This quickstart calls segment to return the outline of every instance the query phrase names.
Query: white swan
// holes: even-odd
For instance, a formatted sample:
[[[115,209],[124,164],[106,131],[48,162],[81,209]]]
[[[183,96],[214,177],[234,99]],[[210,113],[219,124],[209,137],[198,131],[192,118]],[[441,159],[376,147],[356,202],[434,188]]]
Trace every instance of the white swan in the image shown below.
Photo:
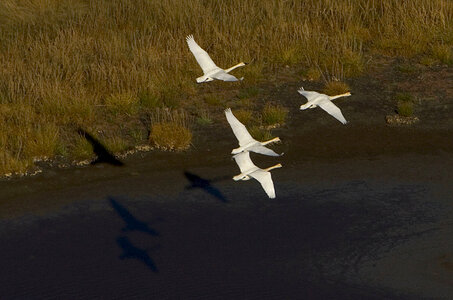
[[[281,163],[265,169],[261,169],[254,165],[250,158],[249,152],[243,152],[232,156],[235,160],[241,171],[241,174],[235,176],[232,178],[236,181],[241,180],[249,180],[250,178],[254,178],[259,182],[269,198],[276,198],[274,186],[271,175],[269,171],[275,168],[280,168],[282,167]]]
[[[237,154],[244,151],[250,151],[266,155],[273,156],[281,156],[270,149],[263,146],[273,142],[280,142],[279,136],[268,141],[260,142],[254,139],[249,133],[246,128],[233,114],[230,108],[225,109],[225,113],[227,120],[232,128],[233,132],[237,139],[240,147],[232,150],[231,154]]]
[[[244,62],[242,62],[228,69],[222,69],[217,66],[212,60],[206,51],[201,48],[194,40],[193,35],[186,36],[186,40],[190,50],[193,54],[198,63],[203,71],[204,75],[196,79],[197,83],[212,81],[215,79],[226,81],[237,81],[239,80],[234,76],[227,73],[239,67],[246,65]],[[239,79],[242,80],[243,78]]]
[[[305,104],[300,106],[300,110],[304,110],[308,108],[313,108],[317,106],[321,107],[321,108],[341,122],[341,123],[346,124],[347,122],[342,114],[340,109],[334,104],[330,101],[337,98],[342,97],[350,96],[352,94],[349,92],[334,96],[330,96],[316,92],[312,91],[305,91],[302,86],[298,91],[299,93],[307,98],[308,102]]]

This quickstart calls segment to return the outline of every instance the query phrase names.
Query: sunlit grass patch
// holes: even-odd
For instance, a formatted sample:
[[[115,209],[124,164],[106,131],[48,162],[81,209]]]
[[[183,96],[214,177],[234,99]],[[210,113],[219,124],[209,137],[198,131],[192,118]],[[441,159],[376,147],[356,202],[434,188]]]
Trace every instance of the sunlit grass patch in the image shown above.
[[[433,46],[432,51],[432,57],[437,60],[442,64],[451,65],[453,65],[453,46],[444,44],[441,44]]]
[[[255,120],[253,116],[253,111],[244,109],[237,109],[239,110],[235,110],[233,113],[240,122],[247,126],[248,125],[252,124]]]
[[[107,107],[112,113],[116,114],[120,113],[130,115],[136,114],[139,109],[139,98],[131,92],[125,92],[123,93],[113,94],[105,99],[105,103]]]
[[[188,149],[190,146],[192,138],[192,134],[189,128],[191,120],[185,111],[181,110],[161,109],[157,109],[152,116],[152,122],[149,139],[150,143],[156,147],[163,150],[173,150],[178,151]]]
[[[414,111],[413,102],[403,101],[399,101],[397,107],[397,113],[401,116],[406,117],[410,117],[412,116]]]
[[[402,92],[395,95],[394,99],[397,101],[397,111],[398,115],[405,117],[410,117],[413,115],[414,111],[414,96],[408,93],[406,93]]]
[[[340,81],[331,81],[327,82],[323,90],[324,93],[331,96],[342,94],[350,91],[350,87],[345,83]]]
[[[263,125],[268,126],[276,126],[284,124],[287,116],[288,110],[280,105],[276,105],[266,104],[262,111],[261,118]]]
[[[272,139],[273,137],[271,133],[268,129],[263,128],[259,126],[253,126],[248,129],[251,136],[255,139],[259,141],[263,141]]]

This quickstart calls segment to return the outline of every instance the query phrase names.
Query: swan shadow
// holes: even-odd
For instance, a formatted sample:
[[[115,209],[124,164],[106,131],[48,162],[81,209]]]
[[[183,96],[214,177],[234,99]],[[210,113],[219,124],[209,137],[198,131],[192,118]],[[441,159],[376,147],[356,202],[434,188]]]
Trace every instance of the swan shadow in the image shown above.
[[[105,163],[116,166],[122,166],[125,164],[119,160],[100,142],[90,134],[84,130],[80,128],[77,131],[79,135],[83,136],[91,145],[93,149],[93,152],[96,154],[97,158],[93,161],[90,163],[93,165],[100,163]]]
[[[153,272],[158,273],[159,271],[156,265],[153,260],[148,253],[148,251],[152,251],[154,249],[142,249],[137,247],[133,245],[129,238],[124,236],[121,236],[116,239],[118,246],[124,251],[118,258],[122,260],[127,259],[136,259],[142,262]]]
[[[225,196],[221,193],[222,192],[211,184],[217,182],[218,182],[230,179],[230,176],[217,177],[213,179],[205,179],[193,173],[184,170],[184,175],[190,183],[187,187],[186,185],[185,190],[189,190],[198,188],[202,189],[209,194],[213,196],[222,202],[227,203],[228,201]]]
[[[160,234],[146,223],[139,220],[135,217],[122,205],[117,201],[110,196],[108,199],[112,207],[125,223],[125,227],[122,228],[122,231],[126,232],[127,231],[139,231],[148,234],[152,236],[159,236]]]

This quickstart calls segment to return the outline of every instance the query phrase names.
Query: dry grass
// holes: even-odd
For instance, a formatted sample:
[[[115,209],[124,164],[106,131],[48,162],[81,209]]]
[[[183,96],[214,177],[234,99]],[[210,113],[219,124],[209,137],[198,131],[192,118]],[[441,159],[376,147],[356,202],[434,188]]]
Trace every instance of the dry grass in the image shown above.
[[[284,124],[285,122],[288,111],[287,109],[279,105],[276,105],[266,104],[262,112],[261,119],[264,126],[270,127],[276,127]]]
[[[340,81],[330,81],[326,83],[324,88],[323,91],[326,94],[332,96],[342,94],[350,91],[350,87],[345,83]]]
[[[161,109],[157,109],[151,117],[152,122],[149,139],[150,143],[156,147],[163,150],[170,150],[180,151],[189,148],[192,138],[192,134],[189,128],[189,125],[192,121],[186,112],[182,110]]]
[[[207,49],[219,66],[229,66],[240,61],[251,62],[248,66],[234,71],[235,75],[244,76],[251,82],[259,80],[266,71],[283,64],[296,65],[303,69],[319,70],[332,79],[358,75],[365,67],[365,56],[375,53],[408,57],[421,55],[443,63],[451,64],[451,48],[453,44],[453,2],[448,0],[379,1],[361,0],[293,0],[287,1],[265,0],[259,2],[252,0],[213,1],[193,0],[1,0],[0,5],[0,103],[3,109],[15,111],[0,118],[0,157],[4,158],[0,172],[22,170],[28,167],[33,156],[54,156],[58,149],[69,149],[77,143],[73,127],[80,125],[106,131],[116,131],[115,126],[124,122],[125,118],[140,120],[147,111],[160,107],[182,107],[187,95],[197,95],[195,78],[201,75],[201,70],[187,47],[184,37],[193,33],[198,43]],[[316,71],[308,71],[315,80]]]

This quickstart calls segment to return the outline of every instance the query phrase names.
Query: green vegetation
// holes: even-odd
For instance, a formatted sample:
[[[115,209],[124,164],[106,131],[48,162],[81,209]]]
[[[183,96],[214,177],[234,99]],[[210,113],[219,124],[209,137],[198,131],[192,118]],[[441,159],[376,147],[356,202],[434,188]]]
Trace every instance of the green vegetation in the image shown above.
[[[323,90],[326,95],[332,96],[342,94],[350,91],[350,87],[345,83],[340,81],[331,81],[327,82]]]
[[[249,130],[249,132],[253,138],[259,141],[263,141],[272,139],[273,137],[270,131],[259,126],[252,126]]]
[[[34,157],[52,157],[57,154],[84,157],[84,147],[75,130],[78,126],[104,132],[119,149],[138,140],[128,132],[147,130],[149,125],[142,121],[159,108],[186,108],[188,98],[198,96],[202,89],[194,81],[202,72],[187,47],[184,37],[192,33],[198,42],[207,49],[219,66],[226,67],[240,61],[249,62],[249,66],[235,70],[235,75],[244,77],[253,84],[278,67],[287,65],[306,70],[309,78],[318,81],[320,77],[341,79],[358,75],[366,68],[367,56],[379,54],[409,58],[422,58],[425,63],[437,62],[452,65],[453,25],[453,2],[449,0],[378,1],[358,0],[255,1],[251,0],[212,1],[196,0],[1,0],[0,5],[0,159],[0,173],[21,172],[31,166]],[[255,97],[260,91],[250,88],[239,91],[239,98]],[[216,100],[209,100],[205,103],[221,106]]]
[[[266,104],[262,112],[262,117],[261,117],[263,125],[268,126],[276,126],[284,124],[287,116],[288,110],[283,107],[279,105],[276,105]]]
[[[411,94],[407,93],[399,93],[395,95],[395,99],[397,102],[397,113],[401,116],[406,117],[410,117],[413,115],[414,109],[414,98]]]
[[[149,140],[151,144],[160,149],[165,150],[172,150],[179,151],[189,148],[192,138],[192,134],[189,128],[189,123],[191,123],[191,119],[184,110],[158,109],[153,114],[151,117],[152,124],[150,130]]]

